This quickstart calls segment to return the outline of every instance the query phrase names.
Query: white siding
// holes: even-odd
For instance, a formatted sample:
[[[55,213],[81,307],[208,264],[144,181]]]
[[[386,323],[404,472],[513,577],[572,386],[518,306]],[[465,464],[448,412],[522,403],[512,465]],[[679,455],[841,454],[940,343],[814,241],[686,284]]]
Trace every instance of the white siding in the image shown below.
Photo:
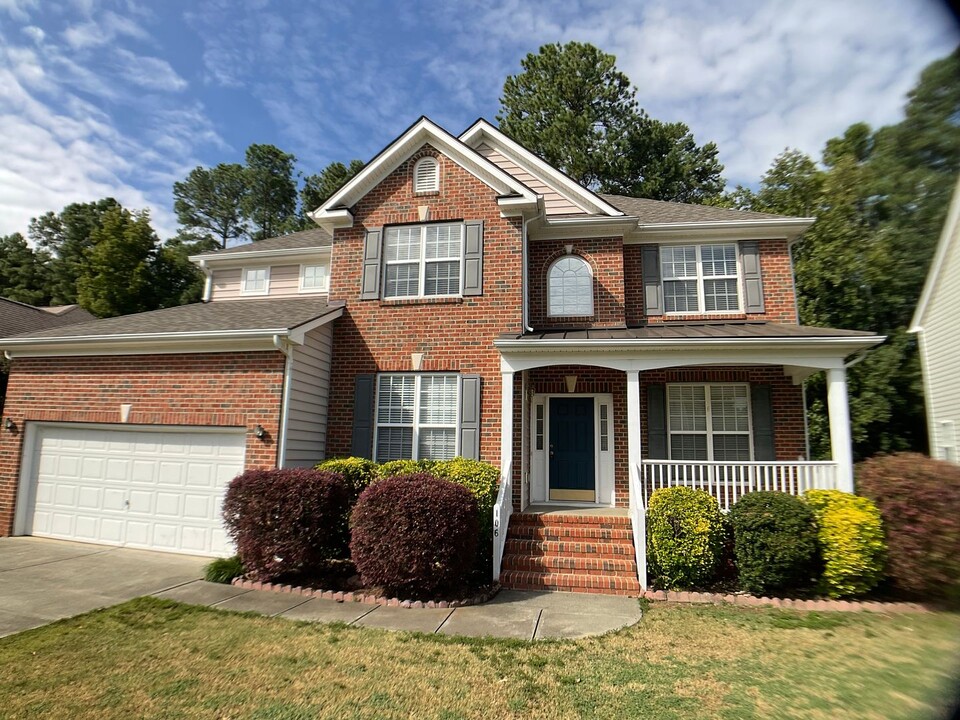
[[[325,458],[325,446],[332,343],[332,328],[329,323],[307,333],[304,346],[294,346],[293,365],[291,380],[290,401],[286,440],[286,467],[310,467]]]
[[[242,268],[236,268],[214,269],[211,301],[242,299],[240,298],[288,297],[326,295],[326,291],[310,291],[300,292],[299,286],[300,280],[300,265],[296,264],[270,265],[268,295],[245,296],[241,294],[241,284]],[[324,264],[329,266],[329,260],[321,262],[312,259],[308,264]],[[251,262],[250,267],[263,267],[263,265],[257,265]]]
[[[564,197],[544,181],[518,166],[512,161],[486,144],[482,144],[477,148],[478,152],[506,172],[527,186],[536,193],[544,196],[546,215],[578,214],[584,212],[581,208]]]
[[[958,461],[960,420],[960,312],[960,224],[950,228],[951,236],[946,240],[949,244],[934,290],[928,301],[920,335],[920,346],[927,393],[926,400],[930,434],[930,456]]]

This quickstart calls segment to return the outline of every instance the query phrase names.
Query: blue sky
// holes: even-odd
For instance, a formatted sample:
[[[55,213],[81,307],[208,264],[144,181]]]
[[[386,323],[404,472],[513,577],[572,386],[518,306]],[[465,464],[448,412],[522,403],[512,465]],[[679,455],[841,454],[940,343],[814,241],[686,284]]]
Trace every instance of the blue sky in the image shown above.
[[[240,161],[249,143],[271,143],[295,154],[304,173],[318,172],[332,160],[368,159],[423,113],[457,134],[480,115],[494,121],[504,78],[520,70],[520,59],[546,42],[587,41],[617,56],[618,67],[637,85],[639,102],[654,118],[687,122],[700,142],[717,141],[729,184],[755,184],[776,154],[789,145],[817,155],[824,142],[858,120],[880,125],[898,121],[906,93],[925,64],[950,52],[960,41],[957,26],[942,4],[933,0],[775,0],[770,2],[681,0],[629,2],[495,0],[460,2],[315,2],[288,0],[0,0],[0,234],[25,230],[30,217],[68,204],[112,195],[130,208],[149,208],[162,238],[175,233],[170,187],[194,166]]]

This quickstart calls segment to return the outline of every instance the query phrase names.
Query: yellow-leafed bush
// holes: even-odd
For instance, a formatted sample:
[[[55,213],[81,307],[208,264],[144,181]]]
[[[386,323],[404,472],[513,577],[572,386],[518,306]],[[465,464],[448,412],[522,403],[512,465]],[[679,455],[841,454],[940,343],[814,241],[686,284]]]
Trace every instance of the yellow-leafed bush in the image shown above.
[[[377,466],[373,461],[359,457],[347,457],[330,459],[321,462],[315,466],[316,469],[339,474],[344,478],[351,492],[351,507],[359,495],[372,481],[375,476]]]
[[[869,499],[834,490],[815,490],[804,493],[804,500],[810,505],[817,519],[818,533],[824,564],[822,583],[827,594],[834,598],[861,595],[873,589],[883,577],[886,550],[880,512],[874,503]]]
[[[651,495],[647,515],[647,538],[651,572],[660,587],[682,589],[702,586],[713,580],[717,572],[723,548],[725,533],[722,514],[715,499],[708,493],[683,487],[658,489]]]

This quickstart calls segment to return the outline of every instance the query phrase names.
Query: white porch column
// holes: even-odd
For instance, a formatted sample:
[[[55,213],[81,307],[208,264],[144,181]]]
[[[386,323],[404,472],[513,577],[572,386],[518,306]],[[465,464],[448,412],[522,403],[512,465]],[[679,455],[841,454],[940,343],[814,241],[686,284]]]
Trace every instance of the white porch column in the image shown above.
[[[646,536],[645,511],[640,495],[641,429],[640,386],[638,370],[626,370],[628,454],[629,500],[631,522],[634,536],[635,554],[639,583],[642,590],[647,590]]]
[[[501,422],[501,443],[500,464],[504,482],[508,483],[512,486],[513,431],[514,370],[502,370],[502,399]],[[512,505],[513,500],[511,495],[509,500]],[[509,471],[510,477],[504,476]]]
[[[852,441],[845,367],[827,369],[827,398],[830,434],[831,456],[837,467],[838,489],[850,493],[854,492],[853,473]]]

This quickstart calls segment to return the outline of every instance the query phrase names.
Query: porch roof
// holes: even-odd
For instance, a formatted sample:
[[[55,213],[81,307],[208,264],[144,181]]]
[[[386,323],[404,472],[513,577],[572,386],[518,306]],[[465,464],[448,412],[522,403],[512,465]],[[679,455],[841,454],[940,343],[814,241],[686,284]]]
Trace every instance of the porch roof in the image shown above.
[[[691,323],[657,323],[634,327],[592,329],[546,330],[521,335],[511,334],[500,334],[499,341],[541,342],[546,341],[561,344],[565,342],[638,341],[728,339],[758,339],[762,340],[794,338],[801,339],[850,338],[873,338],[879,343],[883,338],[870,332],[816,327],[760,321],[720,322],[703,322]]]

